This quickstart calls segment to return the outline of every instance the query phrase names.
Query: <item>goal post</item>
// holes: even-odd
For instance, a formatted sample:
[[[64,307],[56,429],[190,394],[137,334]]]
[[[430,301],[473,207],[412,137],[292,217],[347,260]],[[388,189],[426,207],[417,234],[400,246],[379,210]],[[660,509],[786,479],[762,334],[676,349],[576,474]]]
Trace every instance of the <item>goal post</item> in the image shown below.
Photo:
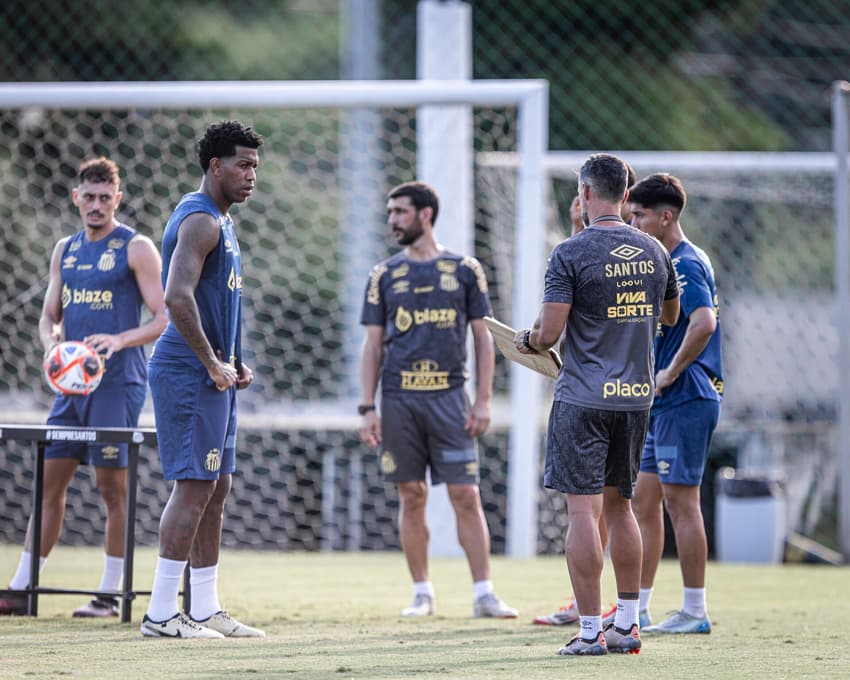
[[[836,321],[838,325],[839,345],[838,359],[839,391],[837,395],[838,413],[837,455],[841,472],[839,492],[839,541],[845,561],[850,561],[850,311],[850,229],[850,169],[847,164],[850,151],[850,108],[847,101],[850,96],[850,84],[846,81],[835,81],[832,91],[833,150],[836,164],[834,205],[835,221],[835,257]]]
[[[516,121],[511,123],[512,147],[519,157],[514,208],[515,275],[511,293],[510,323],[528,326],[541,299],[545,257],[545,209],[547,176],[543,166],[547,144],[548,118],[548,83],[542,80],[427,80],[419,81],[299,81],[60,83],[0,83],[0,113],[18,109],[26,127],[30,118],[39,126],[39,111],[128,111],[145,112],[174,110],[223,111],[330,109],[343,110],[412,108],[447,105],[515,109]],[[507,553],[515,557],[535,555],[543,399],[543,381],[529,370],[511,367],[506,536]],[[170,139],[140,138],[156,130],[168,135],[184,127],[179,120],[144,128],[126,154],[141,170],[146,163],[159,163],[157,144],[170,145]],[[22,299],[37,297],[43,282],[35,279],[18,297],[3,304],[3,314],[22,313],[16,308]],[[56,145],[50,146],[51,162],[63,170],[46,180],[57,185],[69,179],[67,163],[64,167]],[[330,418],[338,423],[342,414],[349,413],[353,404],[328,398],[324,405]],[[325,319],[301,329],[310,335],[301,341],[307,343],[335,323]],[[173,186],[156,185],[155,189],[163,193],[187,180],[169,168]],[[278,297],[271,288],[262,292],[270,298],[263,319],[273,312]],[[274,332],[287,338],[295,350],[304,345],[284,327]],[[297,295],[309,295],[310,273],[303,273]],[[303,239],[311,237],[309,219],[298,219]],[[264,273],[273,286],[283,275],[271,268]],[[275,358],[282,370],[295,370],[284,356]],[[271,249],[274,243],[258,236],[256,247]],[[282,183],[278,190],[283,194],[300,190]],[[323,139],[303,144],[335,145],[339,143]],[[14,401],[16,388],[26,389],[23,379],[10,393],[9,400]],[[193,155],[190,149],[168,149],[172,153]],[[58,206],[50,206],[50,217],[57,220]],[[280,221],[281,217],[264,211],[263,217]],[[32,313],[19,323],[33,324]],[[30,192],[37,195],[41,189],[32,183]],[[322,213],[316,217],[318,223],[330,218]],[[156,220],[164,220],[165,215],[157,208]],[[121,146],[120,130],[112,143]],[[47,254],[32,254],[35,263],[41,255],[46,262]],[[322,248],[333,249],[336,243],[323,243]],[[315,255],[311,250],[305,258],[308,264]],[[61,139],[64,133],[48,131]],[[295,137],[286,144],[299,145]],[[93,139],[90,146],[102,149]],[[356,418],[346,422],[355,427]],[[130,201],[125,190],[125,206]],[[312,392],[323,393],[319,386]],[[154,153],[149,160],[143,154]],[[253,331],[262,335],[262,327]],[[29,171],[18,169],[19,175]]]

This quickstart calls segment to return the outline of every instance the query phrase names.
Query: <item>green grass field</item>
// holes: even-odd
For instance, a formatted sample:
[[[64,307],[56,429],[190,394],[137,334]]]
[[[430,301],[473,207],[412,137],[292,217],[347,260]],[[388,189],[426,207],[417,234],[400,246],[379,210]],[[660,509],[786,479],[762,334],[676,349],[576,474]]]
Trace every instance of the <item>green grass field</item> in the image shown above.
[[[645,637],[640,656],[611,655],[599,658],[560,658],[554,653],[576,628],[533,626],[530,619],[563,603],[570,589],[563,559],[546,557],[531,560],[493,559],[493,577],[499,594],[522,613],[517,620],[500,621],[471,619],[471,586],[463,559],[437,559],[432,562],[432,579],[437,590],[438,614],[426,620],[402,620],[397,614],[410,600],[410,586],[401,553],[312,554],[227,551],[221,558],[220,589],[222,605],[247,623],[264,628],[268,637],[262,640],[185,641],[143,638],[137,629],[148,599],[140,596],[133,608],[133,624],[71,618],[70,611],[85,601],[85,596],[50,595],[39,598],[40,617],[0,617],[0,678],[70,677],[75,678],[482,678],[547,679],[572,676],[663,680],[689,678],[850,678],[850,647],[843,624],[850,586],[850,569],[843,567],[790,565],[773,567],[710,563],[708,574],[709,610],[715,629],[710,636]],[[98,548],[56,548],[42,573],[42,586],[83,588],[97,587],[102,557]],[[663,562],[650,611],[656,620],[682,603],[677,562]],[[136,588],[150,589],[156,551],[146,548],[136,551]],[[20,546],[0,545],[0,580],[8,580],[17,563]],[[615,596],[610,564],[605,567],[605,598],[612,601]]]

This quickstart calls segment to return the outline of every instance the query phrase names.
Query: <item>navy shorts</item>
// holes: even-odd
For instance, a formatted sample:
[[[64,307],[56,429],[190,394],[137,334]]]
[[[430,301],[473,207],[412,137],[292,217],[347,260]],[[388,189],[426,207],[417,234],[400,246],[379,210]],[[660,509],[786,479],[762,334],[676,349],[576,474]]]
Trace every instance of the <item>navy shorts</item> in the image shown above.
[[[148,372],[155,413],[159,452],[163,475],[168,480],[194,479],[199,480],[217,480],[221,474],[232,474],[235,469],[235,443],[237,426],[236,387],[220,392],[214,385],[203,367],[196,369],[182,364],[150,363]]]
[[[382,442],[380,458],[381,471],[385,480],[397,482],[426,480],[426,468],[430,468],[431,485],[443,483],[454,484],[477,484],[479,480],[479,466],[477,443],[464,429],[470,413],[470,403],[463,388],[425,397],[390,395],[383,397],[381,403],[381,420]]]
[[[47,420],[47,426],[137,428],[146,393],[146,384],[131,384],[126,385],[102,385],[89,395],[61,395],[56,398]],[[50,444],[45,450],[45,459],[75,458],[82,464],[91,464],[97,467],[128,467],[128,445],[105,442],[91,444],[68,442]]]
[[[712,436],[719,420],[720,402],[708,399],[695,399],[650,417],[648,434],[641,461],[640,471],[657,474],[661,483],[697,486],[701,484]]]
[[[615,411],[587,408],[556,400],[552,405],[548,428],[544,475],[544,486],[565,493],[581,495],[601,494],[606,486],[616,487],[623,498],[632,498],[648,424],[649,411]]]

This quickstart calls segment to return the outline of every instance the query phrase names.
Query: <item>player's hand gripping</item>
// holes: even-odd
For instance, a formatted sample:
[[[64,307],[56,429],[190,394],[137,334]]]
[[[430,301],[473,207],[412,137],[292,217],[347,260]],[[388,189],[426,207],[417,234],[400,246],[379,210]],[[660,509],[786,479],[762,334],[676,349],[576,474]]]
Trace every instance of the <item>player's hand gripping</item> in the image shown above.
[[[216,361],[212,366],[208,368],[208,375],[219,391],[224,391],[237,384],[238,376],[236,368],[230,363],[223,360],[221,352],[218,350]]]
[[[237,390],[241,390],[246,388],[253,382],[253,371],[243,363],[240,362],[236,383]]]
[[[83,340],[84,343],[89,345],[97,352],[103,355],[103,359],[109,359],[114,353],[124,349],[124,343],[120,335],[114,334],[107,334],[99,333],[86,336]]]
[[[360,438],[363,443],[372,448],[376,448],[381,441],[381,435],[380,418],[375,410],[371,410],[364,414],[361,418],[361,426],[359,432]]]

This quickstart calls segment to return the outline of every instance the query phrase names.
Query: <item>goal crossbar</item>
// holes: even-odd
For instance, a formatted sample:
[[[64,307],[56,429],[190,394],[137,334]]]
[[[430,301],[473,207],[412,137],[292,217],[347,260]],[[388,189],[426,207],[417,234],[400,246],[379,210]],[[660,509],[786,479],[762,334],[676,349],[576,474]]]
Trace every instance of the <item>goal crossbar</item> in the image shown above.
[[[545,260],[545,211],[547,174],[543,166],[548,144],[548,83],[544,80],[521,80],[316,81],[244,81],[130,82],[90,83],[81,82],[21,83],[0,83],[0,108],[24,110],[42,108],[74,110],[137,109],[194,109],[357,108],[466,106],[515,107],[517,112],[517,178],[514,269],[522,275],[514,277],[512,318],[504,320],[515,326],[530,326],[533,320],[529,315],[540,306]],[[507,509],[507,554],[516,557],[530,557],[536,554],[536,532],[529,529],[537,526],[543,385],[541,376],[514,364],[511,368],[509,474]]]

